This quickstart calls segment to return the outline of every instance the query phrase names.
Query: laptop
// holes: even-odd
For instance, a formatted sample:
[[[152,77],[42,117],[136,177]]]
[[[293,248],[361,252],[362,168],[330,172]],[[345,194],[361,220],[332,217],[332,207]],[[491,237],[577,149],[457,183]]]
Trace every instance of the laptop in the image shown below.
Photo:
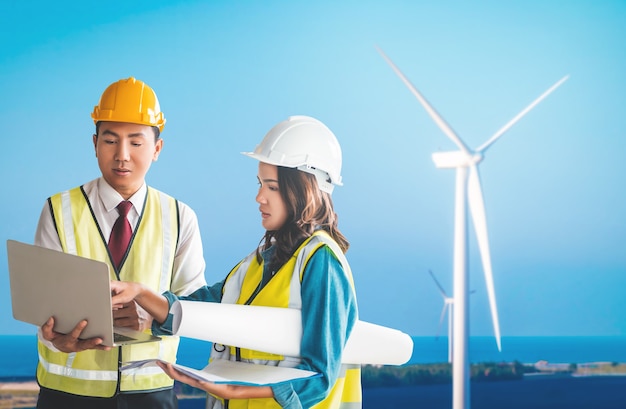
[[[17,320],[40,326],[44,324],[52,315],[55,319],[54,330],[65,334],[71,332],[77,323],[84,319],[88,319],[88,324],[81,334],[81,339],[101,337],[105,346],[117,346],[135,343],[158,341],[162,338],[131,329],[113,326],[109,268],[106,263],[13,240],[7,240],[7,248],[13,317]]]

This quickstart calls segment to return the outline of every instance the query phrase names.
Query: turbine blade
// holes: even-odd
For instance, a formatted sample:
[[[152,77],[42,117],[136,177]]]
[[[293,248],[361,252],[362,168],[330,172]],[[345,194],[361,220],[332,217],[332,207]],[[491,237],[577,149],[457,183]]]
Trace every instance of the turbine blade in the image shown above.
[[[480,153],[485,151],[489,147],[521,118],[558,87],[569,78],[569,75],[566,75],[553,85],[541,95],[530,104],[516,116],[505,125],[483,144],[479,147],[475,150]]]
[[[469,155],[471,154],[469,148],[464,143],[423,96],[408,79],[380,48],[376,46],[377,50],[418,100],[430,116],[443,132],[464,152]]]
[[[486,217],[483,197],[477,168],[474,164],[470,169],[468,180],[468,200],[482,260],[493,325],[496,340],[499,352],[501,350],[501,341],[498,315],[491,262],[486,221]]]
[[[443,297],[446,298],[448,297],[445,291],[439,282],[434,275],[430,269],[429,272],[435,283],[439,289]]]
[[[441,312],[437,330],[436,335],[436,339],[438,339],[441,331],[441,327],[449,304],[444,302],[444,305]]]

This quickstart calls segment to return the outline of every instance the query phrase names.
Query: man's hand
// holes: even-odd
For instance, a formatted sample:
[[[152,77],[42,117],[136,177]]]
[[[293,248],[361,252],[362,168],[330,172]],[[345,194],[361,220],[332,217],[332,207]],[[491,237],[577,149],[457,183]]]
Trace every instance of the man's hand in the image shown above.
[[[113,309],[113,313],[114,325],[120,327],[125,327],[141,331],[151,328],[153,318],[139,305],[134,301],[124,304]]]
[[[66,334],[59,333],[53,330],[54,324],[54,318],[50,317],[46,323],[41,328],[41,332],[44,339],[50,342],[59,350],[66,353],[79,352],[90,349],[104,350],[107,351],[112,347],[101,345],[104,339],[97,337],[86,339],[79,339],[80,335],[87,325],[87,320],[83,320],[76,325],[70,333]]]

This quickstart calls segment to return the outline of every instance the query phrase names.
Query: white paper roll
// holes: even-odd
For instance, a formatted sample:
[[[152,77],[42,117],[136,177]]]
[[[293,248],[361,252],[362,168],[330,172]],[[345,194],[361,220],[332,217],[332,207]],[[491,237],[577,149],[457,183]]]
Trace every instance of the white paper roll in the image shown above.
[[[173,332],[180,336],[288,356],[299,356],[302,333],[301,314],[299,310],[283,308],[187,301],[178,301],[171,307],[174,315]],[[359,364],[401,365],[408,361],[412,355],[413,345],[412,339],[406,334],[400,331],[386,327],[358,320],[345,347],[342,359],[342,363]]]
[[[342,363],[361,364],[384,365],[402,365],[409,361],[412,355],[413,349],[413,342],[410,336],[398,330],[358,320],[357,321],[344,349],[342,359]]]

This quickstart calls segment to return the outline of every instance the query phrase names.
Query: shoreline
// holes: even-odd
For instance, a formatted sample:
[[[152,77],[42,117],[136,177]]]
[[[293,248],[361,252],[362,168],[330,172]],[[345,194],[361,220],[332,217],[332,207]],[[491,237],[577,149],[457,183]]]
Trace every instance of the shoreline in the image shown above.
[[[543,381],[568,378],[582,380],[587,379],[591,382],[600,378],[613,378],[626,377],[626,363],[610,362],[590,362],[574,364],[541,361],[534,363],[525,363],[520,365],[534,369],[515,379],[506,378],[498,379],[472,379],[471,383],[480,389],[480,384],[498,383],[503,384],[514,381],[528,381],[529,385],[534,383],[543,384]],[[35,376],[0,376],[0,407],[19,408],[35,408],[39,391],[39,387]],[[443,386],[452,382],[439,382],[428,384],[406,384],[398,379],[398,384],[372,385],[363,384],[363,390],[373,391],[379,388],[399,388],[409,386],[418,386],[425,387],[437,385]],[[190,390],[183,384],[179,384],[177,392],[178,399],[190,402],[194,399],[204,399],[204,394],[198,390]],[[413,366],[417,364],[406,365]]]
[[[0,395],[2,395],[7,391],[40,391],[35,377],[23,376],[5,376],[0,378]],[[574,373],[555,371],[542,371],[540,372],[525,373],[523,378],[564,377],[582,378],[601,377],[626,377],[626,372],[591,372],[587,373],[583,371],[582,373],[574,372]],[[581,367],[591,366],[601,364],[606,364],[605,362],[597,363],[590,362],[578,364]],[[534,363],[525,363],[522,365],[532,366],[537,365]],[[550,364],[553,365],[566,365],[564,364]],[[180,395],[184,397],[189,395]],[[626,365],[621,363],[618,365]],[[506,383],[506,380],[501,381]],[[188,396],[191,398],[194,396]]]
[[[531,372],[523,374],[527,376],[557,375],[577,377],[598,376],[626,376],[626,362],[612,362],[604,361],[573,363],[558,363],[541,360],[536,362],[493,362],[493,364],[511,364],[518,363],[526,367],[534,368],[538,370],[537,372]],[[0,375],[0,390],[2,385],[11,384],[37,384],[35,375]],[[426,366],[434,364],[406,364],[399,366],[388,365],[388,367],[398,367],[396,368],[415,366]],[[596,370],[599,368],[605,369],[610,367],[621,368],[620,372]],[[572,365],[578,369],[574,372],[566,370],[572,367]],[[485,363],[473,363],[470,365],[479,365],[492,362],[483,362]],[[372,365],[372,367],[385,367],[385,365]],[[443,365],[448,363],[439,363]]]
[[[484,390],[494,391],[494,386],[498,390],[512,391],[525,390],[520,396],[520,400],[524,396],[533,396],[537,393],[545,395],[544,399],[561,399],[557,396],[566,392],[558,392],[563,386],[576,382],[578,393],[593,391],[599,388],[604,391],[602,395],[613,400],[617,381],[622,386],[626,373],[603,373],[586,374],[554,373],[526,374],[521,379],[513,380],[483,381],[471,381],[472,394],[478,396],[484,394]],[[389,394],[393,389],[395,398],[400,399],[401,407],[405,403],[414,402],[416,397],[431,397],[433,403],[432,408],[442,408],[449,407],[448,399],[451,392],[450,383],[445,384],[395,385],[363,387],[364,399],[364,408],[377,407],[384,402],[389,403]],[[36,407],[39,389],[37,382],[34,378],[29,380],[24,379],[14,380],[0,377],[0,407],[32,409]],[[184,408],[201,408],[205,398],[205,394],[197,389],[197,395],[190,391],[181,391],[176,395]],[[570,406],[572,408],[586,408],[594,406]],[[489,392],[489,403],[494,397],[493,392]],[[508,401],[510,397],[505,393],[504,399]],[[529,407],[525,404],[514,408]],[[442,400],[444,404],[433,404]],[[482,407],[494,407],[490,404]],[[619,392],[624,387],[618,387]],[[551,392],[546,396],[546,390]],[[605,406],[612,409],[614,406]],[[478,408],[482,405],[474,405]]]

